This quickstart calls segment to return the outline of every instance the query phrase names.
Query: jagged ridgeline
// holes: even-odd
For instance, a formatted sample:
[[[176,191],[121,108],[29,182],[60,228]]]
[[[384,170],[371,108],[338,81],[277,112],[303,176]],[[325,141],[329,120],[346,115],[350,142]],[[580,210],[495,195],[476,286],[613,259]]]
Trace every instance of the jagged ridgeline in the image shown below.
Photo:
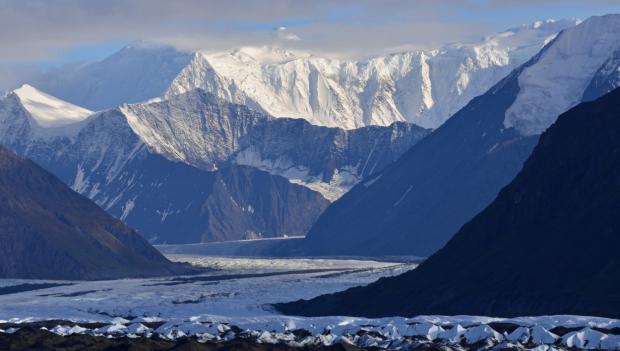
[[[452,44],[434,50],[405,52],[374,57],[362,60],[342,60],[274,47],[243,47],[227,52],[205,52],[187,53],[160,46],[142,42],[135,43],[100,62],[51,72],[33,83],[38,88],[62,99],[93,110],[112,108],[123,103],[134,103],[163,95],[176,95],[200,88],[230,102],[240,103],[277,117],[303,118],[316,125],[352,129],[370,125],[388,125],[397,121],[413,123],[426,128],[436,128],[473,98],[483,93],[512,70],[531,58],[547,42],[561,30],[575,25],[577,20],[547,20],[517,27],[489,35],[477,42]]]

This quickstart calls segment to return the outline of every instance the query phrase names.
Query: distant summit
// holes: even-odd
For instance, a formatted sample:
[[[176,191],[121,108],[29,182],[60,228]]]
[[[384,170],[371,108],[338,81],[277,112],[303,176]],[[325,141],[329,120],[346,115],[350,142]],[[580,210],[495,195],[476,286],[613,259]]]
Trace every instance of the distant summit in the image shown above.
[[[192,58],[193,54],[180,51],[172,47],[143,41],[137,41],[128,45],[117,52],[101,61],[83,65],[63,67],[51,71],[35,80],[32,85],[54,96],[80,106],[97,111],[115,107],[121,104],[141,102],[161,95],[166,91],[173,80]]]
[[[511,31],[492,34],[475,43],[459,43],[428,51],[408,51],[356,60],[329,58],[273,47],[246,47],[228,52],[199,52],[173,81],[167,92],[167,96],[181,94],[199,88],[232,102],[243,104],[278,117],[303,118],[316,125],[352,129],[372,125],[386,126],[398,121],[412,123],[425,128],[436,128],[473,98],[481,94],[510,72],[533,56],[562,29],[574,26],[577,20],[552,20],[517,28]]]

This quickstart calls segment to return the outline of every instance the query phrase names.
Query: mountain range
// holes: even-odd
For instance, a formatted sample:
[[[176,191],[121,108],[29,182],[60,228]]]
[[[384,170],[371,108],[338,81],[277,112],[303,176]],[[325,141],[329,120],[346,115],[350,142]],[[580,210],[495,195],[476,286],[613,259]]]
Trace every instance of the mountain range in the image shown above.
[[[137,229],[154,243],[187,243],[304,235],[329,202],[323,196],[334,200],[363,177],[395,160],[412,145],[426,135],[429,131],[410,124],[396,123],[388,127],[372,126],[353,131],[315,126],[303,120],[275,118],[236,104],[231,104],[199,89],[178,96],[129,105],[94,113],[53,97],[27,85],[0,99],[0,141],[23,156],[32,159],[61,178],[75,190],[87,196],[109,212]]]
[[[85,117],[82,121],[58,127],[42,127],[38,122],[39,116],[23,102],[29,93],[30,100],[43,101],[42,93],[26,87],[4,97],[0,104],[2,127],[0,141],[21,155],[30,158],[52,172],[75,190],[87,196],[110,213],[128,223],[154,242],[174,242],[178,243],[237,239],[290,234],[303,234],[328,203],[321,195],[302,186],[291,184],[285,179],[248,167],[231,165],[215,172],[204,171],[180,162],[173,161],[149,150],[140,137],[130,126],[125,115],[117,108]]]
[[[100,62],[54,70],[32,82],[34,86],[62,99],[93,110],[112,108],[123,103],[134,103],[161,96],[179,95],[200,88],[226,101],[242,104],[275,117],[302,118],[316,125],[350,129],[373,125],[387,126],[397,121],[412,123],[425,128],[436,128],[473,98],[483,93],[512,70],[528,60],[561,30],[578,24],[577,20],[549,20],[536,22],[489,35],[474,43],[456,43],[432,50],[411,51],[357,60],[331,58],[274,47],[244,47],[228,52],[201,51],[187,53],[168,47],[138,41]]]
[[[461,117],[468,106],[433,133],[429,133],[474,96],[482,92],[553,40],[563,28],[574,28],[579,21],[549,20],[507,30],[472,44],[452,44],[437,50],[409,52],[355,61],[323,58],[276,48],[245,48],[225,53],[186,53],[149,43],[136,43],[100,62],[50,72],[32,84],[46,89],[49,95],[27,85],[0,99],[0,142],[45,167],[76,190],[132,226],[154,243],[186,243],[301,235],[311,232],[303,247],[284,251],[288,254],[411,254],[427,256],[445,242],[456,228],[483,207],[513,177],[535,143],[536,135],[526,135],[492,117],[492,123],[481,123],[481,117]],[[501,98],[489,97],[485,113],[498,115],[507,108]],[[465,171],[444,165],[457,160],[462,164],[472,161]],[[466,145],[476,138],[475,134],[488,135],[482,145]],[[330,202],[335,202],[325,214],[313,225]],[[481,182],[486,184],[472,195],[471,190]],[[501,145],[488,156],[483,155],[496,144]],[[424,179],[414,188],[410,178]],[[504,89],[507,100],[517,92]],[[460,179],[468,179],[464,189],[458,184]],[[446,201],[442,196],[454,197],[457,201]],[[386,240],[375,239],[387,232]],[[417,225],[421,217],[429,221]]]
[[[161,252],[221,256],[262,256],[271,273],[249,271],[260,269],[253,261],[208,264],[247,273],[178,279],[157,285],[187,287],[185,283],[275,276],[338,277],[320,291],[307,282],[292,296],[310,299],[273,304],[271,312],[302,316],[352,316],[311,320],[265,315],[253,299],[243,295],[249,311],[259,311],[261,318],[246,317],[262,331],[242,330],[204,315],[187,319],[199,305],[237,292],[203,294],[201,289],[162,302],[173,306],[171,319],[163,321],[159,306],[143,305],[143,313],[115,313],[100,312],[112,325],[80,330],[91,338],[104,329],[111,337],[138,324],[160,339],[201,337],[190,324],[201,318],[209,343],[235,337],[278,347],[278,340],[311,347],[358,345],[369,348],[521,348],[584,347],[620,346],[619,323],[580,316],[620,317],[620,258],[617,247],[620,237],[620,15],[608,15],[579,20],[539,21],[490,35],[472,43],[454,43],[432,50],[417,50],[352,59],[271,47],[242,47],[229,51],[189,51],[147,42],[135,42],[99,62],[54,68],[12,91],[0,94],[0,279],[40,279],[64,281],[36,283],[36,287],[76,284],[67,281],[190,275],[201,271],[196,267],[169,261]],[[369,272],[359,260],[388,261],[403,262],[368,265],[379,281],[320,296],[311,293],[352,286]],[[81,289],[61,296],[73,297],[110,291]],[[350,268],[334,269],[330,260],[350,259]],[[30,282],[6,287],[7,294],[32,287]],[[300,258],[298,264],[286,259],[274,266],[272,257]],[[66,336],[80,326],[56,326]],[[384,318],[378,323],[353,317]],[[132,323],[116,323],[125,314]],[[488,317],[519,317],[508,321]]]
[[[581,104],[565,113],[542,135],[532,154],[514,180],[504,188],[490,205],[461,228],[446,245],[417,268],[397,277],[383,278],[365,287],[353,288],[343,292],[319,297],[312,300],[279,305],[278,310],[295,315],[348,315],[365,316],[468,315],[501,316],[574,315],[620,317],[620,261],[616,251],[620,241],[620,207],[617,200],[620,190],[620,88],[597,100]]]

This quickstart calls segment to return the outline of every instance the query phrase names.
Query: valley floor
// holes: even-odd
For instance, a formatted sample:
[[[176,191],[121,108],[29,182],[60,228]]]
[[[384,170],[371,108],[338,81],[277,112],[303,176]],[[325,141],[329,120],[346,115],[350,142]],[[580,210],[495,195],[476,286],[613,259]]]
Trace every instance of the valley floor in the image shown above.
[[[352,286],[370,283],[380,277],[398,274],[415,267],[412,263],[379,262],[371,261],[319,259],[253,259],[171,255],[172,260],[189,262],[209,269],[206,273],[194,276],[100,281],[56,281],[0,280],[0,321],[21,321],[47,319],[65,319],[85,321],[108,321],[117,316],[135,316],[156,317],[164,319],[187,319],[199,315],[225,316],[230,318],[266,316],[275,315],[267,306],[273,303],[313,297],[321,294],[339,291]],[[41,289],[11,293],[16,290],[28,290],[29,287]],[[47,287],[51,284],[63,284],[58,286]]]
[[[64,281],[0,280],[0,348],[5,349],[28,347],[39,349],[74,349],[81,345],[94,345],[89,349],[128,348],[137,345],[154,349],[224,349],[285,350],[295,346],[313,349],[354,350],[358,348],[411,349],[427,348],[468,349],[491,349],[500,348],[549,350],[554,349],[585,348],[620,349],[620,322],[612,319],[571,316],[528,317],[508,319],[462,316],[422,316],[414,318],[397,317],[378,319],[339,317],[303,318],[279,315],[268,306],[273,303],[312,297],[371,282],[381,277],[399,274],[416,267],[415,263],[325,259],[257,259],[178,255],[169,255],[172,260],[190,262],[208,269],[203,275],[85,282]]]

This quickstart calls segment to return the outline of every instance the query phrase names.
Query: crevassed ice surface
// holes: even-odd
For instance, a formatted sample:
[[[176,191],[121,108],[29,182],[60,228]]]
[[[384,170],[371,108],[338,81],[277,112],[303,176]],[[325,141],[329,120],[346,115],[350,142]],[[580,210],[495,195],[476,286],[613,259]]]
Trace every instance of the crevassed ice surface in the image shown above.
[[[229,101],[244,104],[278,117],[305,118],[313,124],[351,129],[369,125],[388,125],[396,121],[406,121],[428,128],[436,128],[474,97],[483,93],[512,70],[537,53],[559,30],[576,25],[577,20],[547,21],[526,25],[489,36],[474,44],[452,44],[438,50],[405,52],[358,61],[326,58],[271,47],[245,48],[223,53],[197,53],[188,66],[175,78],[167,94],[180,94],[199,87]]]
[[[228,258],[186,255],[168,256],[176,261],[190,262],[213,270],[197,276],[115,280],[107,281],[78,281],[66,282],[70,285],[10,294],[0,294],[0,324],[3,320],[24,321],[34,319],[106,320],[109,315],[125,316],[129,315],[189,318],[197,314],[209,314],[227,316],[256,316],[273,315],[275,311],[265,308],[266,304],[313,297],[327,293],[331,293],[357,285],[370,283],[381,277],[400,274],[416,267],[415,263],[384,262],[355,260],[315,259],[258,259]],[[0,287],[11,286],[45,281],[0,279]]]
[[[504,124],[507,128],[514,127],[523,135],[533,135],[541,133],[554,122],[558,115],[581,102],[582,95],[596,71],[613,55],[614,51],[620,47],[620,15],[609,15],[598,17],[593,17],[574,27],[565,30],[543,53],[535,64],[525,69],[518,78],[520,90],[515,101],[506,112]]]

